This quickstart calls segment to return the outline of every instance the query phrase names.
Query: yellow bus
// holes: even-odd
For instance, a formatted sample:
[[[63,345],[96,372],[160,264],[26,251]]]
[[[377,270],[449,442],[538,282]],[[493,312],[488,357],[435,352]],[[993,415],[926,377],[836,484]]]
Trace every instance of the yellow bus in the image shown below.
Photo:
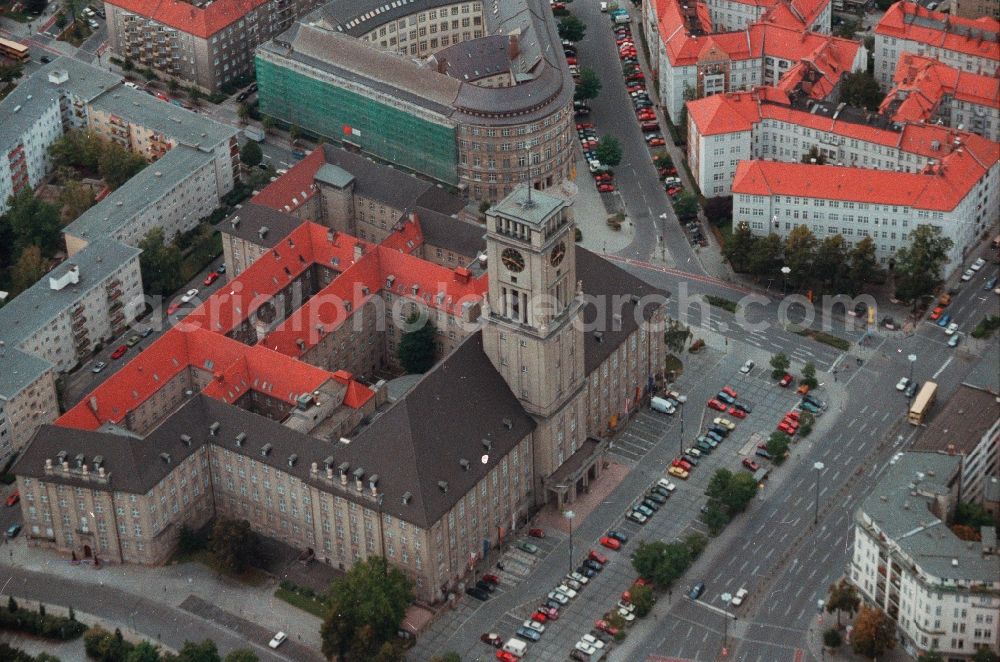
[[[6,39],[0,38],[0,55],[5,56],[14,60],[22,62],[27,61],[30,56],[28,47],[18,42]]]
[[[926,381],[911,405],[909,411],[908,420],[911,425],[921,425],[927,412],[933,404],[936,396],[937,384],[931,381]]]

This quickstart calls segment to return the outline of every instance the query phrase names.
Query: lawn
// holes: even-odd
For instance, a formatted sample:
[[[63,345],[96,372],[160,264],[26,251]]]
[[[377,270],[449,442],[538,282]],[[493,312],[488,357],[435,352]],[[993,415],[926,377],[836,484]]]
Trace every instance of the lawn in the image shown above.
[[[799,336],[809,337],[818,342],[832,346],[843,351],[849,350],[852,344],[847,340],[827,333],[806,328],[800,328],[793,331]]]
[[[220,565],[210,551],[206,549],[186,553],[177,552],[171,559],[170,564],[199,563],[226,577],[248,586],[262,586],[268,579],[268,574],[258,568],[250,568],[246,571],[238,574],[230,571]]]
[[[314,597],[308,597],[291,590],[280,587],[275,590],[275,596],[293,606],[322,619],[326,617],[328,608],[326,604]]]
[[[705,300],[711,305],[725,310],[731,313],[735,314],[738,308],[737,302],[725,298],[712,295],[704,295]]]

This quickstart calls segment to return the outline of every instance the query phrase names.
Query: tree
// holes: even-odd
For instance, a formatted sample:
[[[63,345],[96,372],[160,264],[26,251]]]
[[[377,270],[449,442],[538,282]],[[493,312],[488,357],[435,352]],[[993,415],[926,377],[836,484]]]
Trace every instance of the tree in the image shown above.
[[[973,656],[972,662],[1000,662],[1000,657],[988,647],[984,645],[984,647],[979,648]]]
[[[956,507],[954,522],[961,525],[966,525],[978,530],[981,526],[992,526],[995,524],[990,514],[981,504],[972,502],[959,502]]]
[[[656,600],[651,586],[647,585],[635,585],[630,588],[630,599],[635,608],[637,617],[645,617],[652,609]]]
[[[780,379],[783,375],[787,373],[790,363],[788,357],[783,353],[779,352],[770,359],[770,366],[772,367],[772,371],[771,375],[773,379]]]
[[[204,98],[204,94],[199,88],[191,86],[193,87],[188,88],[188,96],[191,103],[196,106],[200,106]]]
[[[707,220],[714,225],[721,226],[730,223],[732,218],[733,200],[732,196],[717,196],[719,197],[708,198],[704,206],[704,212]]]
[[[98,171],[100,157],[103,152],[106,142],[92,131],[71,130],[53,142],[48,149],[55,167],[83,168],[92,171]]]
[[[261,120],[262,127],[266,133],[270,133],[274,128],[276,123],[273,117],[269,116],[263,116]]]
[[[915,302],[920,297],[931,292],[941,280],[941,268],[949,261],[948,254],[954,242],[948,237],[943,236],[939,227],[928,225],[919,225],[910,234],[910,244],[896,252],[896,297],[902,300]]]
[[[931,650],[920,654],[917,658],[917,662],[944,662],[944,658],[941,653],[935,650]]]
[[[700,514],[700,518],[708,528],[709,532],[712,536],[718,535],[730,521],[730,517],[726,513],[722,503],[716,499],[710,499],[706,507],[705,511]]]
[[[322,650],[326,657],[338,656],[344,662],[370,660],[383,642],[393,642],[406,610],[413,598],[412,582],[399,570],[390,566],[383,557],[373,556],[355,564],[346,574],[331,585],[328,600],[330,611],[321,628]],[[354,644],[362,643],[360,651]]]
[[[251,140],[246,142],[240,150],[240,159],[243,164],[248,167],[256,167],[263,161],[263,154],[261,148],[256,142]]]
[[[580,72],[579,80],[576,84],[574,96],[575,100],[587,100],[596,98],[599,94],[602,88],[601,80],[594,70],[588,67],[581,67]]]
[[[61,246],[61,227],[58,209],[50,203],[37,199],[28,187],[12,197],[10,207],[5,215],[13,238],[13,254],[18,255],[28,246],[37,246],[43,255],[53,255]]]
[[[698,207],[698,200],[696,195],[685,190],[677,196],[673,203],[674,210],[679,220],[684,221],[697,217]]]
[[[217,648],[215,642],[210,639],[206,639],[199,643],[186,641],[176,656],[176,662],[223,662]]]
[[[42,13],[48,4],[48,0],[24,0],[23,3],[24,8],[27,13],[36,15]]]
[[[294,141],[298,139],[301,135],[302,131],[300,127],[296,124],[292,124],[289,130],[289,136],[290,140]]]
[[[586,27],[585,23],[572,14],[561,19],[558,25],[558,33],[561,39],[567,40],[573,42],[578,42],[582,40],[586,32]]]
[[[113,190],[118,188],[146,166],[146,161],[138,154],[133,153],[114,142],[106,142],[97,166],[101,176],[109,188]]]
[[[644,541],[640,541],[638,547],[632,557],[632,564],[634,568],[642,578],[652,581],[657,572],[657,568],[661,559],[664,555],[667,544],[660,541],[656,541],[651,543]]]
[[[11,282],[14,292],[20,292],[26,290],[43,277],[48,272],[48,261],[44,259],[38,246],[29,246],[22,251],[16,262],[11,268]]]
[[[691,552],[684,543],[666,543],[659,541],[649,543],[641,540],[632,560],[633,566],[642,577],[661,587],[668,587],[685,572],[691,562]]]
[[[170,78],[167,83],[168,90],[172,92],[176,92],[180,87],[180,85],[176,79]]]
[[[723,250],[724,255],[734,270],[741,273],[750,270],[751,257],[754,253],[757,240],[747,223],[739,223]]]
[[[790,267],[789,279],[793,286],[798,287],[806,285],[811,277],[816,247],[816,241],[815,237],[809,228],[803,225],[797,225],[790,232],[785,242],[784,252],[786,266]]]
[[[258,662],[259,658],[252,650],[247,648],[243,649],[237,649],[230,652],[224,659],[225,662]]]
[[[694,532],[685,536],[682,541],[684,546],[688,551],[690,558],[692,561],[700,555],[708,545],[708,539],[700,533]]]
[[[670,319],[664,332],[666,348],[676,355],[682,353],[686,343],[693,335],[689,327],[676,320]]]
[[[840,292],[844,288],[850,289],[849,267],[846,254],[846,243],[842,235],[836,234],[823,239],[816,248],[813,260],[813,279],[818,281],[824,286],[831,287],[834,292]]]
[[[834,628],[828,628],[823,635],[823,642],[825,647],[837,649],[842,643],[842,637],[839,631]]]
[[[415,326],[421,318],[416,313],[407,318],[407,327],[412,329],[403,333],[398,349],[398,358],[403,368],[410,374],[427,372],[434,365],[436,351],[435,330],[432,322],[425,318],[422,324]]]
[[[826,157],[819,151],[818,147],[814,145],[809,150],[802,158],[802,163],[809,164],[823,165],[826,164]]]
[[[776,431],[771,434],[766,445],[766,449],[772,460],[775,465],[781,465],[784,461],[790,445],[790,437],[781,431]]]
[[[884,277],[884,273],[878,262],[875,251],[875,241],[870,237],[866,236],[856,243],[849,253],[848,258],[849,267],[848,278],[852,294],[856,294],[862,290],[864,285],[881,281]]]
[[[154,228],[148,232],[140,242],[138,247],[142,250],[140,257],[140,267],[142,279],[146,289],[150,294],[164,296],[177,290],[184,282],[181,272],[182,262],[182,256],[180,250],[174,245],[167,246],[164,242],[163,228]]]
[[[250,113],[249,106],[245,103],[239,103],[237,107],[237,115],[239,119],[242,123],[246,123],[249,117]]]
[[[741,471],[732,476],[729,482],[728,488],[721,499],[730,517],[742,512],[757,494],[758,486],[752,475],[749,473]]]
[[[854,652],[872,658],[880,656],[887,650],[892,650],[896,644],[894,624],[881,609],[863,605],[854,621],[854,627],[851,637],[851,641]]]
[[[770,276],[776,273],[781,260],[783,244],[780,236],[772,232],[766,236],[758,239],[754,245],[754,250],[750,257],[749,269],[752,274],[760,276]]]
[[[856,589],[846,578],[840,580],[837,584],[830,585],[829,592],[825,608],[828,613],[837,613],[838,628],[840,625],[840,612],[844,611],[851,615],[858,611],[861,601]]]
[[[64,13],[60,12],[56,17],[55,26],[60,30],[64,29],[68,23],[68,19]]]
[[[878,109],[884,96],[881,91],[878,83],[872,75],[865,71],[847,73],[842,79],[840,100],[852,106],[863,108],[873,111]]]
[[[800,383],[805,385],[812,389],[816,388],[818,383],[816,377],[816,368],[814,363],[810,361],[805,364],[802,371],[802,376]]]
[[[91,188],[76,180],[70,180],[64,185],[59,197],[59,202],[62,208],[64,218],[71,221],[79,217],[95,203],[95,197]]]
[[[0,64],[0,82],[9,83],[23,76],[23,65],[20,63],[12,63],[10,64]]]
[[[219,518],[214,524],[210,539],[209,548],[215,558],[223,567],[232,572],[240,573],[246,570],[258,557],[258,540],[257,535],[252,529],[248,521],[228,518]]]
[[[160,662],[161,657],[159,647],[147,641],[143,641],[133,646],[124,658],[124,662]]]
[[[599,141],[595,150],[598,160],[604,165],[610,167],[616,166],[621,162],[622,154],[622,149],[617,139],[612,136],[606,136]]]

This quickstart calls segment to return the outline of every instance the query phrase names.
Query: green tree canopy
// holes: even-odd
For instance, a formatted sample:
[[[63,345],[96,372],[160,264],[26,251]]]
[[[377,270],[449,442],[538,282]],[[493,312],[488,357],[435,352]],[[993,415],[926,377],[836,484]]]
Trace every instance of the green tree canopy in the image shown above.
[[[227,654],[224,659],[225,662],[258,662],[259,659],[256,653],[250,649],[246,648],[244,649],[236,649]]]
[[[865,71],[848,73],[842,78],[840,99],[849,105],[873,111],[878,109],[884,96],[881,91],[878,83],[872,75]]]
[[[601,164],[612,168],[616,166],[621,162],[622,156],[622,149],[618,140],[612,136],[605,136],[599,141],[595,150],[597,157]]]
[[[9,83],[23,76],[23,64],[15,62],[10,64],[0,63],[0,82],[5,83]]]
[[[438,656],[432,658],[431,662],[462,662],[462,658],[457,652],[450,651]]]
[[[673,208],[679,220],[684,221],[692,219],[697,217],[698,209],[698,199],[696,195],[688,191],[684,191],[677,196],[673,202]]]
[[[652,610],[656,600],[652,587],[647,585],[632,586],[629,590],[631,602],[635,607],[637,616],[644,617]]]
[[[218,518],[215,523],[212,530],[209,547],[213,555],[222,566],[230,571],[238,573],[245,571],[258,557],[258,538],[247,520],[243,520],[227,518]]]
[[[896,252],[896,297],[905,301],[915,301],[920,297],[931,292],[941,280],[941,269],[949,261],[948,254],[954,243],[950,238],[943,236],[939,227],[928,225],[919,225],[910,234],[910,244]]]
[[[413,599],[412,582],[399,570],[390,566],[384,558],[375,556],[355,564],[344,577],[335,581],[329,591],[330,612],[321,628],[322,650],[327,657],[338,655],[343,662],[366,662],[373,659],[383,644],[394,642],[407,608]]]
[[[789,281],[793,286],[798,287],[805,286],[812,277],[816,246],[816,238],[808,227],[804,225],[796,225],[790,232],[785,242],[784,253],[786,265],[790,268]]]
[[[161,657],[159,647],[146,640],[134,645],[124,658],[124,662],[160,662]]]
[[[988,647],[984,646],[979,648],[973,656],[972,658],[972,662],[1000,662],[1000,657]]]
[[[410,374],[427,372],[434,365],[436,350],[435,328],[429,318],[420,325],[421,316],[414,314],[407,319],[407,325],[411,330],[403,332],[398,349],[398,357],[403,368]]]
[[[240,151],[240,158],[242,163],[248,167],[256,167],[263,161],[263,153],[259,145],[254,141],[250,140],[244,144]]]
[[[48,272],[48,261],[44,259],[38,246],[28,246],[21,253],[16,262],[11,268],[11,281],[14,292],[16,293],[26,290],[43,277]]]
[[[921,654],[917,657],[917,662],[945,662],[943,657],[940,652],[934,650],[928,651]]]
[[[730,222],[732,218],[733,200],[732,196],[720,196],[707,199],[703,209],[707,220],[714,225],[721,226]]]
[[[780,236],[772,232],[766,236],[758,239],[755,243],[749,262],[749,273],[760,276],[772,276],[776,274],[781,261],[783,249],[783,243]]]
[[[558,25],[558,33],[561,39],[576,42],[583,40],[586,31],[586,24],[574,15],[570,15],[562,18]]]
[[[839,293],[846,290],[853,290],[849,278],[849,268],[846,252],[846,243],[843,237],[838,234],[825,237],[816,248],[813,260],[813,270],[809,280],[816,281],[825,287],[831,288],[834,292]]]
[[[107,186],[113,190],[119,187],[144,168],[147,164],[143,157],[128,150],[114,142],[106,142],[98,162],[98,169]]]
[[[772,369],[771,375],[773,379],[780,379],[785,374],[786,374],[790,366],[790,362],[787,356],[784,353],[780,352],[770,358],[770,365]]]
[[[175,658],[176,662],[222,662],[221,658],[216,645],[213,640],[206,639],[201,642],[196,642],[186,641]]]
[[[857,294],[868,284],[879,282],[884,278],[884,271],[879,265],[875,250],[875,241],[870,237],[866,236],[857,242],[850,251],[848,258],[849,266],[849,281],[852,294]]]
[[[602,88],[602,83],[599,77],[594,70],[588,67],[581,67],[580,70],[579,80],[576,84],[574,96],[575,100],[588,100],[596,98],[599,94]]]
[[[817,388],[818,383],[816,377],[816,368],[814,363],[810,361],[805,364],[802,371],[801,383],[808,386],[811,389]]]
[[[142,279],[147,292],[154,295],[165,296],[177,290],[184,282],[181,272],[182,262],[182,256],[180,250],[173,244],[167,246],[164,242],[164,236],[162,228],[154,228],[141,240],[138,247],[142,250],[140,257],[140,267]]]
[[[825,608],[828,613],[837,613],[838,625],[840,625],[840,612],[846,612],[852,615],[859,609],[861,602],[856,589],[847,579],[841,579],[838,583],[830,585],[829,592]]]
[[[757,238],[753,234],[747,223],[739,223],[724,248],[724,257],[728,260],[735,271],[742,273],[749,271],[752,263],[752,256],[756,249]]]
[[[26,247],[35,246],[40,248],[42,255],[51,256],[62,247],[59,211],[56,206],[34,197],[33,191],[26,188],[12,197],[8,211],[4,216],[4,223],[8,224],[13,241],[12,254],[19,256]]]
[[[771,456],[772,462],[776,465],[782,464],[785,460],[786,455],[790,446],[790,437],[786,434],[779,431],[774,431],[770,436],[766,445],[766,450]]]
[[[70,130],[50,144],[49,151],[55,167],[78,167],[93,171],[98,171],[100,157],[104,150],[105,142],[96,132],[87,130]]]
[[[63,209],[63,214],[68,221],[73,221],[95,204],[95,197],[91,188],[76,180],[68,180],[60,193],[59,202]]]
[[[863,605],[854,621],[854,627],[851,637],[851,641],[854,652],[873,659],[894,648],[896,643],[895,632],[895,626],[891,619],[880,609]]]

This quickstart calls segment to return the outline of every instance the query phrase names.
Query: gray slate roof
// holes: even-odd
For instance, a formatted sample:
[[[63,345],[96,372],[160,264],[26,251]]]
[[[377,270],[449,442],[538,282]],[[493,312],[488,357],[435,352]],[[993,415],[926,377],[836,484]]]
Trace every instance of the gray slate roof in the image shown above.
[[[483,226],[462,220],[418,206],[415,210],[418,216],[422,232],[426,243],[437,247],[446,248],[456,253],[474,259],[485,247],[485,235],[486,231]]]
[[[378,489],[385,494],[383,511],[422,527],[429,527],[451,508],[534,428],[534,421],[527,415],[484,353],[479,333],[471,336],[412,388],[405,397],[377,418],[348,444],[325,442],[293,430],[267,418],[202,395],[193,396],[143,440],[109,432],[90,432],[49,425],[41,427],[13,469],[17,475],[43,477],[45,461],[65,449],[71,458],[82,452],[89,464],[94,455],[102,455],[112,480],[104,489],[139,494],[147,493],[177,464],[205,443],[214,443],[266,463],[332,493],[373,506],[352,487],[345,491],[310,476],[311,463],[318,462],[322,470],[324,459],[332,455],[335,467],[345,462],[350,465],[349,473],[364,468],[366,489],[369,476],[379,474]],[[75,485],[84,484],[77,477],[56,477],[54,481]],[[247,433],[245,445],[237,448],[234,437],[241,432]],[[221,423],[218,437],[209,435],[209,426],[214,422]],[[181,442],[181,433],[192,437],[190,448]],[[273,448],[267,457],[260,455],[264,443]],[[172,456],[169,465],[160,458],[164,451]],[[469,470],[461,468],[459,459],[469,459]],[[404,506],[402,496],[408,491],[413,499]],[[483,439],[492,441],[492,451],[485,451]],[[294,454],[299,460],[290,468],[287,460]],[[447,493],[438,486],[439,480],[448,482]],[[463,416],[454,416],[455,407],[463,408]],[[482,454],[489,454],[487,463],[481,463]],[[503,419],[510,419],[511,430],[504,425]]]
[[[270,248],[276,245],[304,221],[295,215],[253,203],[244,203],[241,208],[235,211],[228,219],[216,226],[221,233],[251,241],[255,244]],[[265,237],[261,238],[259,232],[262,227],[267,227],[268,231]],[[238,219],[237,226],[233,226],[234,219]]]
[[[25,388],[34,382],[53,366],[49,362],[35,356],[12,347],[0,348],[0,400],[9,400],[14,398]]]
[[[929,509],[931,498],[920,493],[947,494],[960,469],[961,457],[927,452],[909,452],[903,454],[886,472],[859,508],[859,513],[866,513],[884,534],[900,547],[923,571],[936,578],[990,584],[1000,584],[1000,576],[997,572],[997,557],[982,557],[980,543],[962,541],[939,519]],[[952,564],[953,558],[958,561],[957,565]]]

